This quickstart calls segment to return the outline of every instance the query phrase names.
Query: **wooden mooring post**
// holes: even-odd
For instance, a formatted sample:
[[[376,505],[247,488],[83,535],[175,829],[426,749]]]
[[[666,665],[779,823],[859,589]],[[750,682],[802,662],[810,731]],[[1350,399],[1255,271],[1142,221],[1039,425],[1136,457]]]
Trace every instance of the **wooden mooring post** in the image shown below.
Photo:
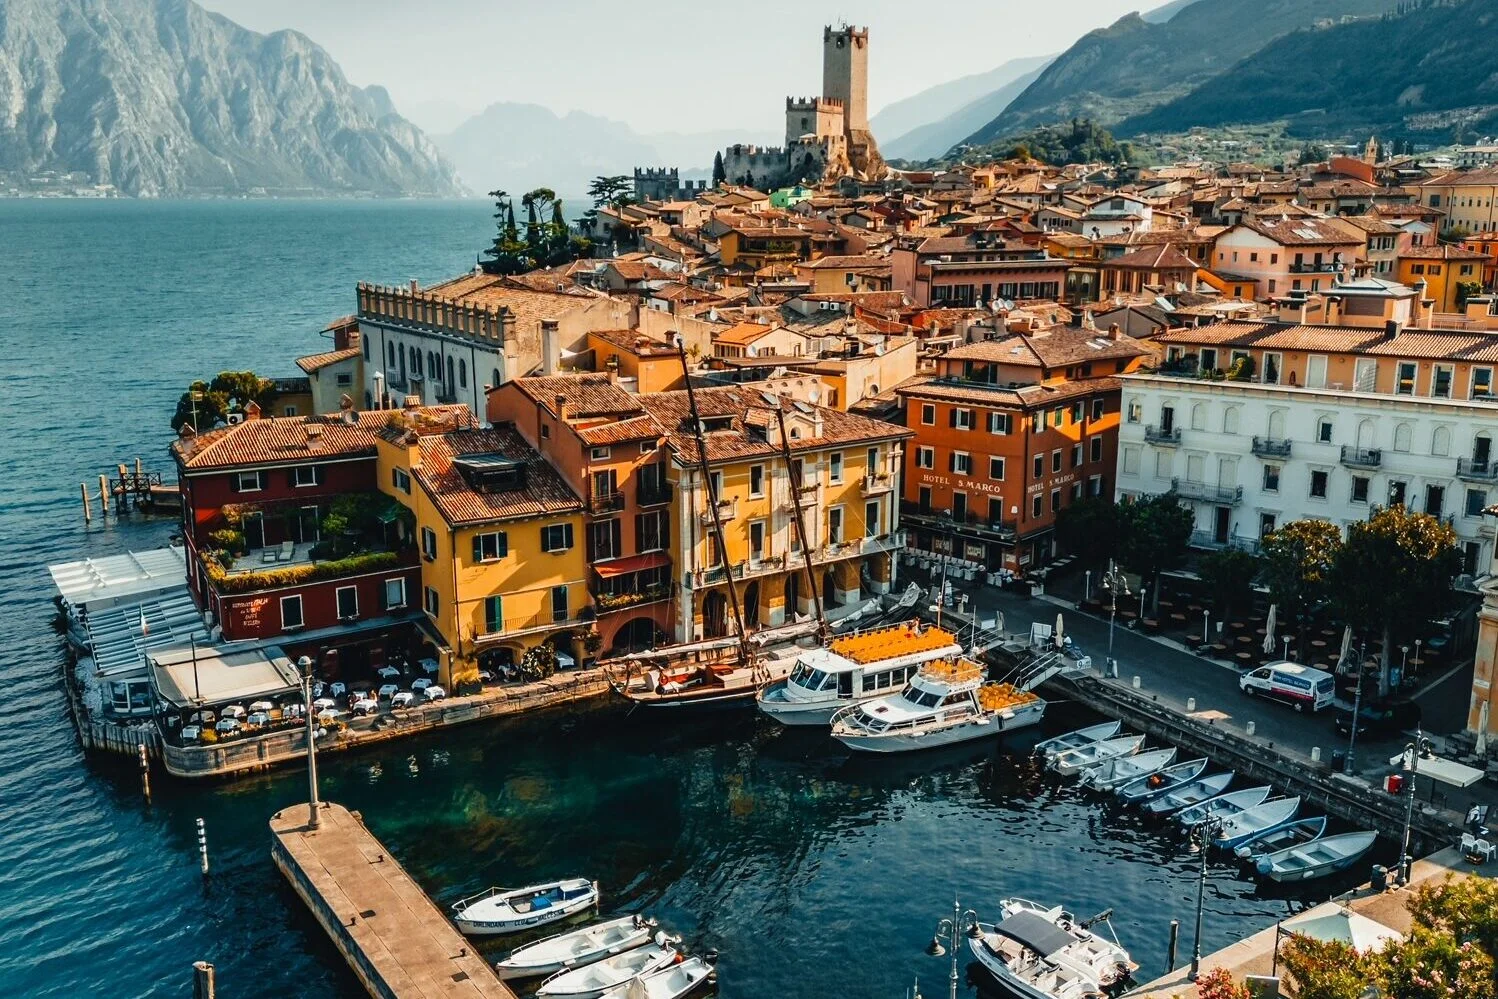
[[[86,525],[92,521],[92,514],[89,494],[86,482],[80,484],[84,517]]]
[[[204,961],[198,961],[193,964],[194,972],[194,986],[193,995],[194,999],[215,999],[216,986],[215,977],[215,968],[212,963]]]
[[[144,743],[140,743],[137,747],[141,785],[144,798],[148,804],[151,800],[150,773],[150,764],[147,749]]]
[[[109,492],[107,480],[107,476],[101,473],[99,476],[99,496],[102,512],[107,517],[109,510]]]

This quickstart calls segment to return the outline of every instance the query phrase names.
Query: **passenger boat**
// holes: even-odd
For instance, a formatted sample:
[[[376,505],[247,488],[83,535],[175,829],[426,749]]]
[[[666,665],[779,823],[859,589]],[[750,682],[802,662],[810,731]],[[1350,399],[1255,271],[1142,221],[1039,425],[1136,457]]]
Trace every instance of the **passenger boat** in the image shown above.
[[[1260,856],[1293,846],[1306,844],[1320,838],[1324,833],[1328,823],[1327,816],[1316,816],[1297,820],[1249,838],[1238,845],[1234,851],[1237,858],[1250,866],[1255,866]]]
[[[1157,772],[1173,762],[1177,751],[1174,747],[1166,747],[1131,756],[1114,758],[1089,768],[1082,774],[1081,783],[1096,790],[1108,792],[1137,779]]]
[[[1175,820],[1188,827],[1192,827],[1211,818],[1227,819],[1261,803],[1268,797],[1272,789],[1266,785],[1221,794],[1183,810],[1175,816]]]
[[[1049,763],[1051,769],[1064,776],[1074,775],[1089,767],[1114,758],[1131,755],[1139,750],[1146,738],[1142,735],[1128,735],[1098,741],[1060,751],[1052,756]]]
[[[1121,721],[1111,721],[1073,731],[1038,742],[1033,749],[1035,754],[1048,757],[1057,755],[1068,750],[1079,748],[1115,737],[1121,728]]]
[[[581,878],[573,878],[518,889],[492,888],[485,892],[459,901],[452,905],[455,923],[462,932],[469,935],[496,935],[512,933],[558,921],[591,908],[597,903],[599,895],[597,884]]]
[[[840,708],[898,690],[923,663],[961,655],[962,647],[950,632],[914,620],[909,623],[874,629],[833,640],[828,646],[802,652],[788,676],[760,686],[754,698],[760,711],[785,725],[826,725]]]
[[[1090,927],[1100,922],[1107,924],[1109,911],[1082,923],[1061,907],[1049,908],[1023,899],[1013,898],[1001,901],[1001,920],[996,923],[978,923],[969,934],[969,946],[975,958],[1006,992],[1017,999],[1091,999],[1125,983],[1137,966],[1116,939],[1111,942],[1095,934]]]
[[[628,915],[548,937],[517,948],[494,966],[502,979],[545,975],[594,962],[646,944],[650,941],[655,924],[638,915]]]
[[[851,749],[887,753],[950,745],[1018,729],[1041,721],[1047,704],[1034,693],[1006,683],[987,682],[985,668],[969,659],[931,661],[921,666],[900,692],[846,706],[832,717],[831,735]]]
[[[1194,806],[1222,793],[1231,782],[1235,775],[1231,770],[1199,778],[1174,788],[1144,805],[1144,810],[1151,815],[1168,815],[1188,807]]]
[[[714,976],[713,966],[701,957],[692,957],[678,963],[673,963],[634,978],[601,994],[604,999],[680,999]]]
[[[1176,788],[1194,781],[1205,770],[1208,761],[1205,757],[1194,760],[1175,764],[1125,783],[1114,790],[1114,794],[1123,802],[1136,804],[1150,802]]]
[[[1377,837],[1374,831],[1360,831],[1339,834],[1292,846],[1260,856],[1256,862],[1256,869],[1259,874],[1278,882],[1296,882],[1325,876],[1348,868],[1371,849]]]
[[[669,938],[662,932],[657,932],[654,941],[645,946],[635,948],[590,964],[558,972],[545,980],[536,991],[537,997],[553,997],[557,999],[594,999],[607,991],[641,976],[656,971],[682,959],[674,938]]]
[[[1232,850],[1257,834],[1274,830],[1293,819],[1301,800],[1298,795],[1267,800],[1258,805],[1243,811],[1223,822],[1213,841],[1220,849]]]

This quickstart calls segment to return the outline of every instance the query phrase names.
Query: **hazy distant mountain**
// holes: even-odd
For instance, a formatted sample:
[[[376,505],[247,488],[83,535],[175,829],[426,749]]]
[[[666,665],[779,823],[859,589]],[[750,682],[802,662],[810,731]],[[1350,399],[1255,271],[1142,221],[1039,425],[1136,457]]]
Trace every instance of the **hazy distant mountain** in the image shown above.
[[[128,193],[149,196],[246,192],[259,187],[279,191],[450,195],[458,191],[452,169],[420,131],[396,114],[384,89],[352,87],[330,56],[306,37],[289,30],[261,36],[185,0],[0,0],[0,171],[26,175],[79,172]]]
[[[1145,22],[1157,24],[1167,22],[1183,9],[1199,1],[1197,0],[1174,0],[1162,6],[1143,13],[1141,17]]]
[[[633,167],[676,166],[682,171],[710,169],[715,152],[735,142],[780,143],[783,136],[747,134],[740,130],[697,133],[640,134],[625,123],[575,110],[561,116],[539,104],[495,103],[448,135],[434,136],[434,141],[452,159],[463,182],[478,192],[502,188],[515,195],[542,185],[575,200],[597,175],[632,174]]]
[[[953,140],[933,152],[925,153],[918,151],[891,152],[892,148],[909,145],[906,141],[913,131],[930,128],[978,100],[989,96],[1045,65],[1055,55],[1012,59],[986,72],[966,76],[933,86],[885,107],[870,118],[870,127],[886,156],[909,158],[938,155],[1003,109],[999,107],[987,117],[975,122]]]
[[[1051,57],[1046,57],[1026,73],[958,108],[940,119],[913,129],[881,147],[886,157],[916,160],[939,157],[984,124],[997,116],[1038,77]]]
[[[1164,23],[1153,23],[1136,12],[1125,16],[1109,27],[1089,32],[1055,60],[1003,111],[966,140],[981,145],[1037,126],[1087,116],[1105,125],[1154,109],[1186,93],[1260,49],[1278,36],[1345,15],[1379,14],[1394,7],[1397,0],[1199,0],[1175,11]],[[1383,58],[1363,53],[1373,62]]]

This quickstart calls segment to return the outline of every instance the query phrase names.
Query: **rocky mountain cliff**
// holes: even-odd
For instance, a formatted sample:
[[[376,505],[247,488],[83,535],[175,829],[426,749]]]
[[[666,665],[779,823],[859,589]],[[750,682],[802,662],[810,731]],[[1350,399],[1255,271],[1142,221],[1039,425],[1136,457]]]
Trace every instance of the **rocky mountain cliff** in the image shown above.
[[[359,89],[348,82],[329,54],[298,32],[254,33],[187,0],[0,0],[0,171],[23,176],[77,172],[134,196],[164,196],[269,193],[344,193],[452,195],[462,192],[453,170],[423,133],[397,114],[383,88]]]
[[[1011,59],[986,72],[969,75],[933,86],[886,106],[870,119],[870,129],[875,134],[886,157],[912,159],[937,156],[1004,110],[1009,100],[1023,91],[1054,55]]]

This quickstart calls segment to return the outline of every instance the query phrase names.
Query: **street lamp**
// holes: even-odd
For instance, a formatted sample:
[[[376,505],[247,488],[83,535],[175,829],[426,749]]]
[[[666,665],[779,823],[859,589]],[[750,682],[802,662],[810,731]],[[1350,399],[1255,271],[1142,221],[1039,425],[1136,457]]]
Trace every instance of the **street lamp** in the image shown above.
[[[1102,577],[1100,586],[1110,594],[1110,606],[1108,656],[1107,672],[1112,670],[1114,636],[1117,608],[1117,598],[1121,595],[1126,597],[1130,596],[1126,575],[1118,569],[1114,560],[1110,559],[1107,571]]]
[[[1284,635],[1282,638],[1284,649],[1282,657],[1283,660],[1288,661],[1289,659],[1288,651],[1291,640],[1290,635]]]
[[[1354,773],[1354,753],[1357,733],[1360,717],[1361,698],[1363,683],[1365,656],[1365,641],[1360,639],[1355,694],[1354,709],[1350,724],[1349,748],[1344,763],[1344,773],[1350,775]]]
[[[1210,633],[1210,610],[1204,607],[1203,611],[1204,619],[1202,645],[1204,646],[1208,645],[1210,641],[1209,637]]]
[[[1084,571],[1084,603],[1090,602],[1090,584],[1091,570],[1089,569]]]
[[[320,824],[318,794],[318,786],[315,755],[315,733],[316,721],[312,707],[312,660],[306,656],[302,656],[298,660],[307,726],[307,742],[309,797],[309,816],[308,829],[317,830]]]
[[[954,897],[953,915],[938,922],[931,942],[926,949],[927,956],[940,957],[950,952],[951,960],[949,983],[949,999],[957,999],[959,974],[958,969],[960,946],[959,935],[964,934],[975,938],[981,934],[977,924],[977,914],[972,910],[963,910],[958,899]],[[943,943],[944,936],[948,942],[945,947]]]
[[[1200,865],[1198,877],[1192,964],[1189,977],[1191,981],[1196,981],[1199,975],[1201,956],[1201,937],[1203,921],[1204,893],[1207,871],[1208,846],[1222,828],[1222,818],[1213,816],[1193,827],[1190,834],[1191,850],[1198,853],[1200,857]]]
[[[1430,743],[1423,735],[1423,731],[1417,726],[1415,741],[1407,744],[1403,752],[1402,768],[1407,771],[1409,786],[1402,835],[1400,861],[1399,885],[1407,885],[1410,878],[1411,859],[1409,852],[1412,818],[1415,796],[1415,788],[1419,759],[1423,753],[1429,752]]]

